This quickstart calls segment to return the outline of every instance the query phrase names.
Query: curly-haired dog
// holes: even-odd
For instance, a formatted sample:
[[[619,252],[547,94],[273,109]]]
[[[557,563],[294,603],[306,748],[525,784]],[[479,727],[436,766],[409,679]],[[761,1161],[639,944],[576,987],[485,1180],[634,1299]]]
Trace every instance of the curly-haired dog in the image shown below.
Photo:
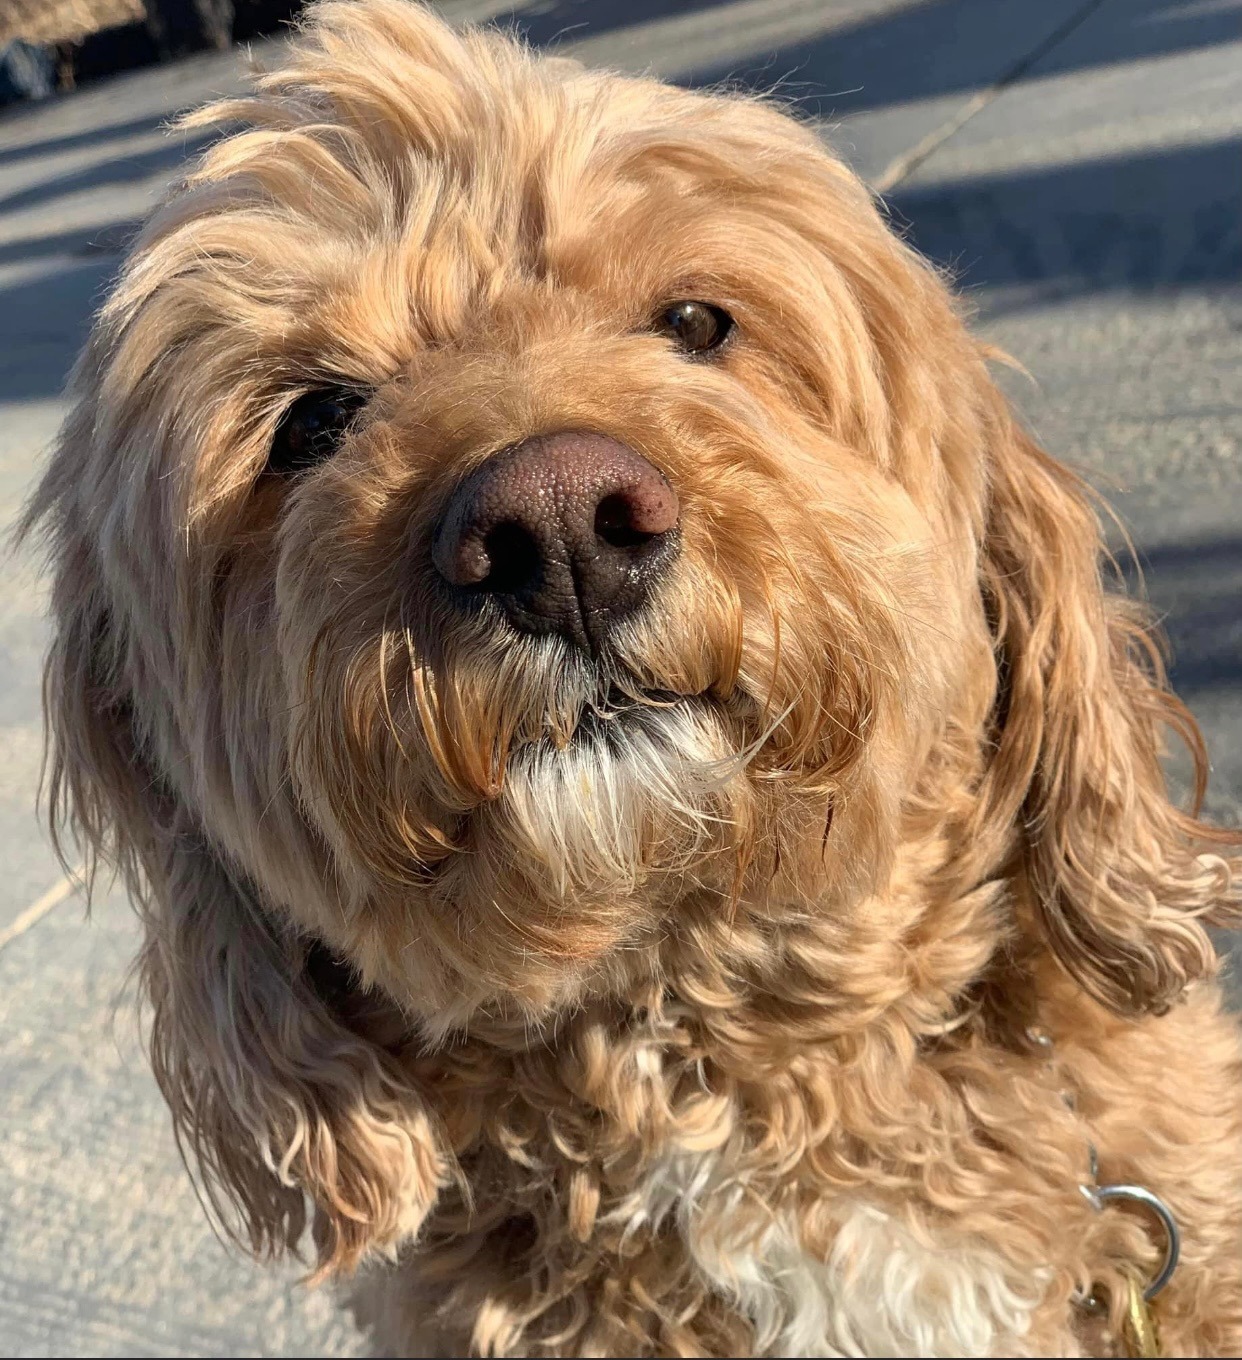
[[[1139,1345],[1136,1291],[1161,1265],[1163,1234],[1140,1209],[1094,1196],[1089,1168],[1160,1195],[1182,1229],[1182,1260],[1156,1307],[1165,1347],[1199,1355],[1242,1350],[1242,1064],[1202,923],[1235,910],[1229,838],[1173,806],[1161,780],[1160,731],[1172,727],[1202,759],[1194,722],[1168,691],[1141,610],[1101,590],[1099,525],[1083,487],[1021,433],[937,275],[888,230],[864,187],[805,129],[763,101],[670,88],[536,56],[496,33],[462,32],[399,0],[320,6],[282,69],[195,122],[233,125],[147,225],[100,316],[73,383],[76,401],[28,516],[52,556],[56,634],[47,672],[54,812],[126,875],[142,912],[154,1066],[184,1149],[217,1209],[258,1255],[282,1251],[312,1219],[321,1274],[369,1261],[359,1300],[387,1351],[585,1354],[1079,1354]]]

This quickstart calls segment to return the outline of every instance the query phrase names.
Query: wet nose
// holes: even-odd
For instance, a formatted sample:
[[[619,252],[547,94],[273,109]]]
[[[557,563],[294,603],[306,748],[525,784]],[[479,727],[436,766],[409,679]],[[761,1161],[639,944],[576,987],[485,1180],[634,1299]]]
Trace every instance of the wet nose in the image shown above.
[[[481,596],[493,597],[515,628],[530,634],[557,633],[596,651],[616,624],[639,608],[677,553],[679,497],[663,474],[643,456],[619,441],[591,432],[564,432],[532,438],[491,457],[456,487],[436,528],[431,549],[435,568],[455,590],[462,605]]]

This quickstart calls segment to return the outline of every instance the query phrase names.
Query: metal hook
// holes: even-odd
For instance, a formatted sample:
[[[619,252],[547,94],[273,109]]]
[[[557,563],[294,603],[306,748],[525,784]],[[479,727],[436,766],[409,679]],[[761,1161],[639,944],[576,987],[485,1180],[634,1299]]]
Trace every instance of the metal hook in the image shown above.
[[[1082,1191],[1097,1210],[1102,1210],[1107,1201],[1131,1202],[1147,1209],[1159,1222],[1165,1233],[1165,1256],[1160,1269],[1142,1291],[1144,1300],[1150,1303],[1167,1285],[1177,1266],[1180,1255],[1180,1233],[1175,1220],[1167,1205],[1154,1193],[1142,1186],[1120,1184],[1093,1187],[1081,1186]]]

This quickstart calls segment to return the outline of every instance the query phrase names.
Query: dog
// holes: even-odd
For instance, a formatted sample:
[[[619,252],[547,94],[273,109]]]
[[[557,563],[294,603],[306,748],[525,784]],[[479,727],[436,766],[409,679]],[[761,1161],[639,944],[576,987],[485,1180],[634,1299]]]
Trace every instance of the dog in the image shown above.
[[[942,277],[893,231],[871,194],[810,129],[766,99],[597,72],[396,0],[314,6],[280,67],[188,123],[223,129],[133,244],[71,380],[72,406],[24,521],[50,558],[54,631],[46,672],[53,826],[123,874],[146,931],[138,969],[150,1013],[151,1057],[186,1161],[227,1231],[261,1259],[312,1243],[314,1277],[353,1276],[356,1307],[386,1354],[1041,1354],[1242,1353],[1242,1050],[1204,924],[1237,921],[1237,839],[1174,804],[1161,774],[1162,733],[1175,733],[1207,768],[1195,722],[1170,691],[1145,609],[1105,587],[1103,535],[1089,491],[1020,428]]]

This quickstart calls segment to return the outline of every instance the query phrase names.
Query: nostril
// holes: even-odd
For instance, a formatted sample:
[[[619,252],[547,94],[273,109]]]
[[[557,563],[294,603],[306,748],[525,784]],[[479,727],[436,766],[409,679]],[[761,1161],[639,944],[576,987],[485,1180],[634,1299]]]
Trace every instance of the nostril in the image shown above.
[[[528,529],[515,522],[502,522],[491,529],[484,538],[484,549],[491,568],[480,585],[485,591],[501,594],[516,594],[537,587],[542,571],[542,557],[539,545]]]
[[[613,547],[626,548],[639,546],[651,540],[657,534],[642,529],[635,524],[634,506],[630,498],[622,493],[606,496],[599,504],[595,512],[594,531],[597,536]]]

